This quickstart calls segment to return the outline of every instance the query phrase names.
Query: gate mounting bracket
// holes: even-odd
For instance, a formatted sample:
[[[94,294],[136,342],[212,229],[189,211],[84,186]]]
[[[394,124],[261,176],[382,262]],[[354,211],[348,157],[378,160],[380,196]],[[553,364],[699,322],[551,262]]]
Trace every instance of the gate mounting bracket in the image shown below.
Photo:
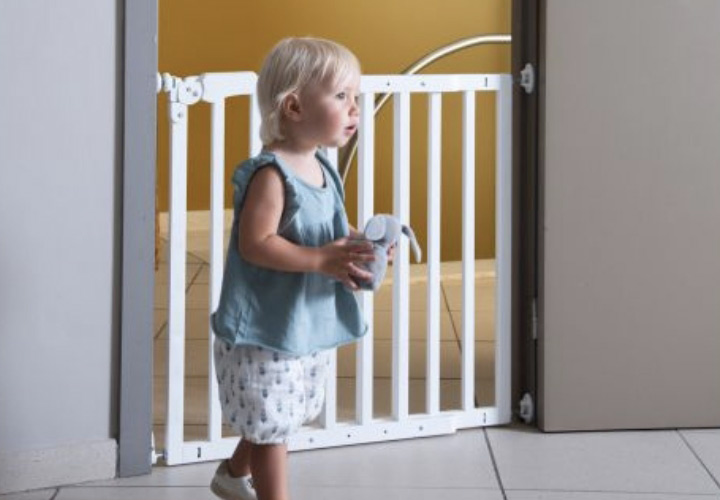
[[[534,90],[535,84],[535,73],[534,66],[530,63],[526,63],[526,64],[520,73],[520,78],[519,85],[522,86],[527,94],[531,94]]]

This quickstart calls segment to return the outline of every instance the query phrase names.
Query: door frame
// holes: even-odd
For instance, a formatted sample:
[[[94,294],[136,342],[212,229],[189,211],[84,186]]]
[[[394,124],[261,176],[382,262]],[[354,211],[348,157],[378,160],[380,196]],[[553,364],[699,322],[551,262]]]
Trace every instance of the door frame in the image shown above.
[[[123,120],[123,157],[121,171],[121,194],[122,246],[120,256],[120,355],[118,445],[117,477],[151,474],[151,462],[153,374],[154,275],[156,160],[157,59],[158,1],[134,0],[121,0],[118,5],[122,29],[118,36],[118,45],[122,47],[124,85],[122,98]]]
[[[158,1],[120,0],[118,6],[123,28],[118,37],[123,59],[123,109],[123,159],[121,172],[122,196],[122,243],[120,273],[120,367],[118,397],[119,416],[117,477],[150,474],[152,465],[151,455],[153,376],[153,351],[152,338],[153,322],[156,162],[158,35]],[[537,402],[537,355],[533,329],[537,322],[538,258],[538,183],[539,135],[538,122],[540,103],[538,90],[528,95],[516,84],[513,98],[513,239],[516,243],[513,248],[512,349],[512,397],[514,411],[523,394],[528,393]],[[512,0],[512,74],[517,77],[527,61],[532,63],[537,72],[539,57],[540,0]]]
[[[540,47],[540,0],[512,0],[512,56],[511,71],[517,82],[526,63],[532,64],[534,71],[534,90],[529,94],[519,85],[514,85],[513,110],[513,214],[514,247],[513,290],[513,355],[512,359],[513,401],[517,406],[524,394],[529,394],[535,404],[532,422],[537,422],[538,380],[537,361],[538,295],[538,250],[539,192],[540,154],[539,119],[541,107],[540,82],[538,75],[542,75]]]

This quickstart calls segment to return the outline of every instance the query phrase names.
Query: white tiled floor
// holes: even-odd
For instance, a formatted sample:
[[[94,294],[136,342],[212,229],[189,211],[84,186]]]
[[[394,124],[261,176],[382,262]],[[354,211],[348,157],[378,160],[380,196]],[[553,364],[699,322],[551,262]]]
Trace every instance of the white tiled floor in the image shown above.
[[[290,484],[293,500],[502,500],[685,500],[720,499],[720,430],[680,430],[547,434],[522,426],[465,430],[450,436],[321,450],[290,453]],[[189,466],[157,467],[147,476],[90,483],[22,494],[0,496],[1,500],[214,500],[207,486],[217,463],[204,463]]]
[[[720,499],[720,429],[640,431],[544,434],[533,428],[516,424],[508,427],[465,430],[449,436],[290,453],[290,486],[293,500],[685,500]],[[48,490],[1,496],[0,500],[214,500],[207,486],[217,462],[175,467],[154,467],[152,475],[91,483]],[[207,306],[197,291],[187,318],[187,334],[189,345],[187,363],[186,437],[200,437],[204,434],[207,362],[201,348],[207,341]],[[459,382],[457,378],[456,355],[450,348],[457,347],[459,289],[458,268],[445,267],[443,282],[448,311],[444,317],[442,337],[448,350],[443,356],[443,408],[459,406]],[[492,304],[480,298],[477,318],[478,404],[490,404],[494,401],[492,374],[492,327]],[[390,330],[380,295],[376,327],[377,367],[384,376],[375,380],[376,406],[380,415],[389,413],[390,380],[384,370]],[[160,298],[156,312],[156,377],[155,432],[161,438],[165,401],[163,395],[166,333],[164,302]],[[353,411],[352,371],[344,368],[338,381],[338,418],[350,419]],[[194,284],[207,285],[207,267],[196,252],[188,258],[188,293],[192,294]],[[423,370],[417,365],[410,383],[411,411],[421,411],[424,404]],[[478,270],[478,296],[491,297],[492,276],[483,263]],[[420,306],[413,322],[424,320]],[[425,272],[420,266],[412,271],[418,276]],[[340,353],[351,363],[350,353]]]

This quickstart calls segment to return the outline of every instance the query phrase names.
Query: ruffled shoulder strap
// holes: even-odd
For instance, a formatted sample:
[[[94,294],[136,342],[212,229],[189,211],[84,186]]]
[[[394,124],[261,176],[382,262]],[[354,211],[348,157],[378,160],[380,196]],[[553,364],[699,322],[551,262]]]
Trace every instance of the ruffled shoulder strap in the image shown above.
[[[283,213],[280,224],[281,228],[294,217],[301,205],[302,201],[302,194],[298,188],[294,175],[288,171],[286,166],[272,152],[266,151],[262,151],[257,155],[248,159],[241,163],[235,171],[232,177],[232,182],[235,188],[235,203],[236,209],[241,209],[243,205],[247,193],[247,189],[255,173],[260,169],[269,166],[275,167],[281,175],[283,179],[285,190],[285,199]]]

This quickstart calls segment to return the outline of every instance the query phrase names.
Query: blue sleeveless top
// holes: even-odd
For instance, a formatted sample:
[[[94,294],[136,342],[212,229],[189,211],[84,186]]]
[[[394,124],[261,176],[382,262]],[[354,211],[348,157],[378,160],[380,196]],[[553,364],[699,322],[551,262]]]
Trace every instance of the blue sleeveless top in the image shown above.
[[[349,234],[342,182],[336,170],[320,152],[315,152],[326,180],[323,187],[313,186],[296,175],[293,170],[271,151],[263,150],[260,154],[241,163],[232,176],[234,187],[234,215],[218,308],[211,316],[212,331],[220,338],[233,345],[256,345],[291,354],[304,355],[354,341],[366,334],[367,326],[361,315],[358,301],[353,293],[345,289],[342,283],[324,274],[279,271],[257,266],[247,261],[239,254],[238,247],[242,234],[238,234],[238,222],[249,183],[258,169],[269,166],[276,168],[283,178],[285,190],[284,207],[277,234],[298,245],[319,247]]]

